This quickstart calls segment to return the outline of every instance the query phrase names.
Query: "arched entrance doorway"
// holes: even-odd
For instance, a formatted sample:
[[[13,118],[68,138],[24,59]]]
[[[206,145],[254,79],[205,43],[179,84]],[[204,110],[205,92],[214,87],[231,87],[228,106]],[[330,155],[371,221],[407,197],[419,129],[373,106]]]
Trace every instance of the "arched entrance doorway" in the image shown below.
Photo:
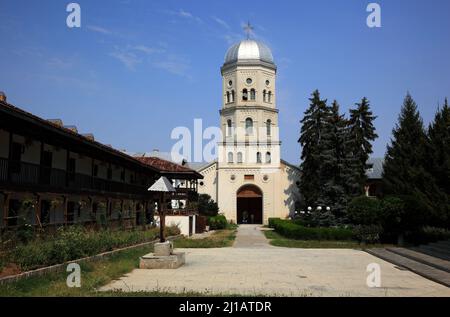
[[[261,190],[257,186],[253,185],[243,185],[237,192],[237,224],[263,224],[263,195]]]

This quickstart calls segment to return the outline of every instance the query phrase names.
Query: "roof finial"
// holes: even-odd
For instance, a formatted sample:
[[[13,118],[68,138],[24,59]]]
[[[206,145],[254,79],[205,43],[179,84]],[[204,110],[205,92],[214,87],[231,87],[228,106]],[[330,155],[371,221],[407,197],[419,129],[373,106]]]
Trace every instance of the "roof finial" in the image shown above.
[[[245,28],[243,28],[247,35],[247,40],[250,39],[250,36],[254,28],[250,23],[249,20],[246,25],[243,27]]]

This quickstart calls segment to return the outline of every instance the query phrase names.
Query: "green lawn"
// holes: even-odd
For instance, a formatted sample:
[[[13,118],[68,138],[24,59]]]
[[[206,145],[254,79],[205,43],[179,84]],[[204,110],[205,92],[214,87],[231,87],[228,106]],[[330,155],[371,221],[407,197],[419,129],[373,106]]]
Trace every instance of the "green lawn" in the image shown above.
[[[174,248],[214,248],[231,247],[235,239],[236,235],[236,229],[231,229],[219,230],[215,232],[210,236],[202,239],[193,239],[184,237],[178,238],[174,240]]]
[[[357,249],[364,249],[378,247],[386,247],[389,245],[375,244],[366,244],[364,245],[360,244],[356,241],[346,241],[320,240],[322,241],[314,240],[300,240],[288,239],[274,231],[269,231],[264,231],[266,238],[270,240],[270,244],[274,246],[282,247],[295,248],[334,248]]]

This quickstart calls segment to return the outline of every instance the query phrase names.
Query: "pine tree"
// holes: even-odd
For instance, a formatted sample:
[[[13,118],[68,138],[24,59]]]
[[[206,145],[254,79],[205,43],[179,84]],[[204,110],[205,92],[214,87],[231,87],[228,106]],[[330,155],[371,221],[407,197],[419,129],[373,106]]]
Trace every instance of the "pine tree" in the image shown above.
[[[450,109],[446,98],[443,108],[436,113],[433,123],[428,127],[428,148],[426,152],[428,172],[431,174],[437,187],[435,192],[428,193],[432,202],[434,209],[436,212],[436,220],[445,223],[447,227],[450,227]]]
[[[310,99],[310,105],[301,121],[301,135],[298,141],[301,144],[302,150],[301,158],[302,162],[300,167],[302,172],[302,176],[300,184],[300,190],[302,194],[304,206],[316,206],[320,203],[324,193],[323,164],[322,165],[326,142],[324,142],[324,136],[329,116],[329,109],[327,106],[327,100],[321,100],[319,91],[315,90]]]
[[[434,182],[430,175],[425,168],[426,162],[427,138],[421,117],[415,102],[408,92],[406,97],[396,127],[392,130],[393,138],[390,145],[388,145],[383,168],[383,181],[385,194],[412,198],[425,207],[421,211],[421,217],[426,215],[429,211],[430,202],[426,193],[432,191]],[[406,215],[405,222],[413,222],[418,215],[412,214]]]
[[[367,179],[366,172],[367,166],[366,164],[370,156],[373,152],[371,142],[375,140],[378,136],[375,131],[373,123],[376,118],[370,109],[370,105],[368,100],[365,96],[360,103],[356,103],[356,109],[350,110],[349,127],[347,145],[347,156],[351,162],[348,162],[349,166],[349,169],[354,170],[355,174],[351,179],[355,179],[353,184],[350,185],[353,195],[358,195],[362,194],[363,188]]]

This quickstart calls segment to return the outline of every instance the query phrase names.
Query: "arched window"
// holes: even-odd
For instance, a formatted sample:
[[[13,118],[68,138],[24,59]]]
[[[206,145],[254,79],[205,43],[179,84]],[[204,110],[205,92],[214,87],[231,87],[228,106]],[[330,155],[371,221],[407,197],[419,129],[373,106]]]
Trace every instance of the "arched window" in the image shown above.
[[[233,154],[234,153],[230,152],[228,154],[228,163],[233,163]]]
[[[257,152],[257,163],[262,163],[262,159],[261,154],[260,152]]]
[[[235,92],[233,89],[231,92],[231,102],[234,102],[235,98]]]
[[[254,101],[256,98],[256,93],[255,89],[251,89],[250,92],[250,100]]]
[[[270,90],[268,93],[268,102],[271,103],[272,96],[272,92]]]
[[[253,120],[251,118],[247,118],[245,121],[245,130],[247,135],[252,135],[253,133]]]
[[[271,154],[272,153],[268,152],[266,154],[266,163],[271,163]]]
[[[266,102],[266,97],[267,93],[266,90],[263,90],[263,102]]]
[[[226,102],[229,103],[230,103],[230,93],[228,90],[226,93]]]
[[[243,101],[248,101],[248,91],[247,89],[243,89],[243,93],[242,98]]]
[[[232,134],[232,123],[231,119],[228,119],[227,122],[227,136],[231,136]]]
[[[237,155],[237,163],[243,163],[243,157],[242,152],[238,152]]]
[[[266,122],[266,132],[267,136],[270,136],[271,134],[271,121],[269,118]]]

